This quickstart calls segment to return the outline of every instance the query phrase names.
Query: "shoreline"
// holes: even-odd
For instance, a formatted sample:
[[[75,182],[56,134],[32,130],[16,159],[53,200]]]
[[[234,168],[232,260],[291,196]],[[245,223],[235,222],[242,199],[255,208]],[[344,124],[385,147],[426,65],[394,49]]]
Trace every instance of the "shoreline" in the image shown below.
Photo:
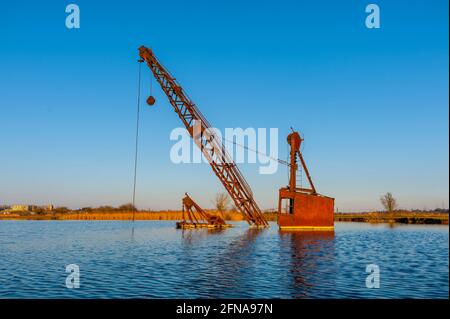
[[[434,225],[438,224],[443,225],[448,225],[449,214],[445,213],[419,212],[401,212],[390,214],[382,212],[373,212],[371,213],[336,213],[334,218],[335,222],[355,222],[378,223],[390,223]],[[57,213],[33,214],[16,214],[12,213],[8,214],[0,214],[0,220],[83,220],[132,220],[133,216],[133,212],[129,211],[116,211],[112,212],[79,212]],[[182,220],[182,211],[161,211],[149,212],[146,211],[142,212],[135,212],[135,220]],[[244,221],[243,216],[237,212],[226,212],[222,214],[226,221]],[[264,213],[264,217],[269,221],[277,221],[277,213]],[[211,211],[209,212],[217,215],[217,212]]]
[[[349,222],[355,222],[378,223],[398,223],[402,224],[443,225],[448,225],[449,217],[448,213],[438,213],[420,212],[416,213],[410,212],[402,212],[390,214],[388,213],[372,212],[374,213],[341,213],[335,214],[334,221]]]

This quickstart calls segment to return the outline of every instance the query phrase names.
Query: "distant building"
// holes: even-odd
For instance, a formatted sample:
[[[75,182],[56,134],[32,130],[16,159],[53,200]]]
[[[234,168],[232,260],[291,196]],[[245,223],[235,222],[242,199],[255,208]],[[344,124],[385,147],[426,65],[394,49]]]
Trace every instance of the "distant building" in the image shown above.
[[[11,210],[14,211],[28,211],[32,209],[31,205],[30,205],[15,204],[11,206]]]
[[[39,211],[53,211],[54,206],[52,204],[40,206],[34,205],[30,205],[16,204],[11,206],[11,211],[28,211],[32,212]]]

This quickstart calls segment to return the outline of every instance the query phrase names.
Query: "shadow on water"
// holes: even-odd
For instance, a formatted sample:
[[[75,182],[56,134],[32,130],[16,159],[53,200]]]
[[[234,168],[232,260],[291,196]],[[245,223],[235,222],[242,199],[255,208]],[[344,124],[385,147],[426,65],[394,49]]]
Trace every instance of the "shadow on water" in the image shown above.
[[[326,289],[333,289],[335,286],[336,259],[335,261],[335,235],[334,231],[327,232],[307,231],[279,231],[280,239],[284,254],[286,269],[290,281],[288,284],[291,290],[290,297],[299,298],[306,298],[311,297],[311,290],[315,290],[319,287]]]

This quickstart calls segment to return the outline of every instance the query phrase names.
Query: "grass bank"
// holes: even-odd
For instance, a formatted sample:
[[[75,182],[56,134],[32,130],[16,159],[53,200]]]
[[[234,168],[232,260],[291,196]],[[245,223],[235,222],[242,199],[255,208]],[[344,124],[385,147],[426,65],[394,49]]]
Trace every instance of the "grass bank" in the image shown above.
[[[397,212],[390,214],[383,212],[357,213],[335,213],[335,221],[350,222],[387,223],[422,224],[443,224],[448,225],[449,213],[417,212],[411,212],[406,211],[402,212]],[[0,219],[7,220],[132,220],[134,212],[130,211],[98,212],[85,212],[73,211],[65,213],[54,213],[34,214],[26,213],[8,214],[0,215]],[[135,213],[135,220],[182,220],[182,211],[139,211]],[[222,214],[226,221],[239,221],[244,220],[242,214],[233,211],[229,211]],[[263,213],[267,221],[277,221],[277,213]],[[212,214],[217,214],[217,211],[207,211]]]
[[[403,212],[396,212],[391,214],[384,212],[356,213],[339,213],[335,214],[335,221],[354,222],[384,223],[392,223],[415,224],[443,224],[448,225],[448,221],[449,217],[448,213],[417,212],[411,212],[405,211]]]
[[[96,212],[81,212],[73,211],[75,212],[59,213],[29,214],[10,214],[0,215],[0,219],[9,220],[132,220],[133,216],[133,211]],[[182,211],[139,211],[134,214],[135,220],[182,220]],[[225,220],[234,221],[239,221],[244,220],[242,214],[235,212],[224,212],[223,216]],[[276,213],[264,213],[266,220],[272,221],[276,221]],[[207,211],[214,215],[219,214],[215,211]]]

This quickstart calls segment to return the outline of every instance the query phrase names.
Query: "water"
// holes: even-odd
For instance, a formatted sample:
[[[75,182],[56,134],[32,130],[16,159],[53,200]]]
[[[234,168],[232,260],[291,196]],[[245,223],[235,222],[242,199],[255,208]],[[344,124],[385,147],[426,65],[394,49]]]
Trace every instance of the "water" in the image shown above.
[[[447,226],[433,226],[401,225],[391,228],[386,225],[373,225],[362,223],[336,223],[335,234],[279,233],[276,223],[266,230],[248,230],[247,223],[237,222],[233,228],[222,231],[194,230],[176,230],[172,221],[138,221],[133,224],[127,221],[0,221],[0,298],[293,298],[449,298],[449,234]],[[80,289],[66,289],[67,264],[77,264],[80,268]],[[367,264],[377,264],[380,268],[380,289],[366,289]]]

